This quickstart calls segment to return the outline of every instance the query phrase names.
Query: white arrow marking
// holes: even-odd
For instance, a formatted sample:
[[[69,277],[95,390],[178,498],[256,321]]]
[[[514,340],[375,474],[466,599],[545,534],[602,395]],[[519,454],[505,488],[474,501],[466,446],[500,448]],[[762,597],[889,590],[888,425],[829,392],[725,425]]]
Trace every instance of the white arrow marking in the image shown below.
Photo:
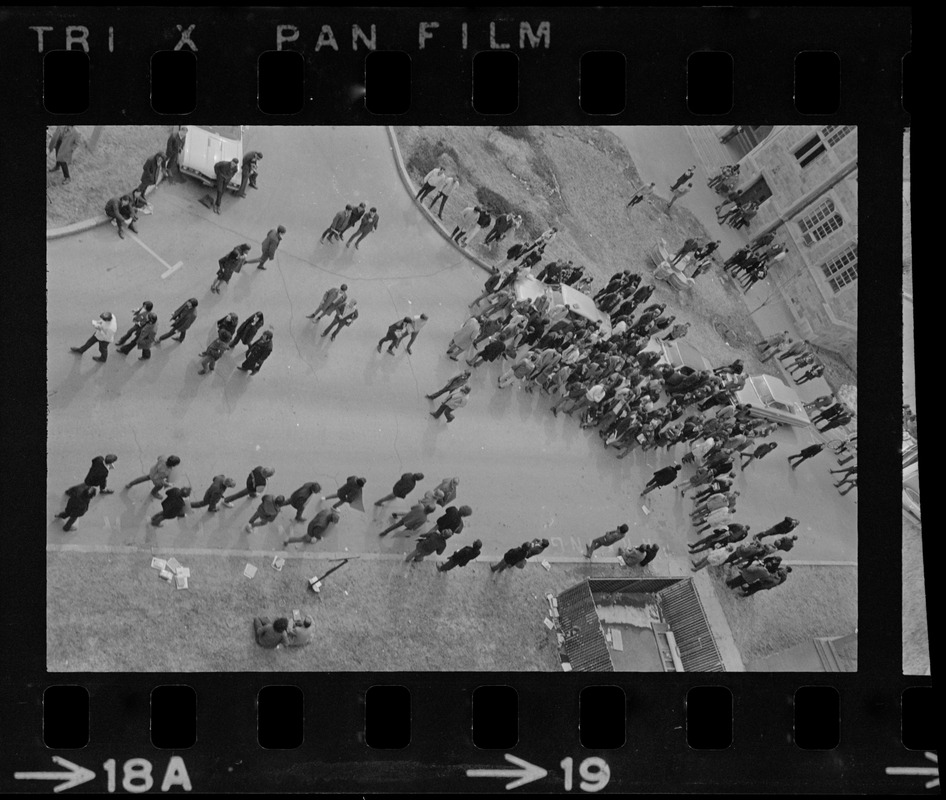
[[[885,771],[889,775],[914,775],[918,776],[927,775],[936,776],[933,780],[926,782],[925,787],[929,789],[940,785],[938,766],[936,767],[887,767]],[[924,755],[928,760],[938,764],[938,759],[936,753],[926,752]]]
[[[508,790],[513,789],[525,784],[544,778],[549,773],[545,769],[507,753],[504,758],[509,762],[518,766],[514,769],[470,769],[466,771],[467,777],[491,777],[516,778],[504,787]]]
[[[95,773],[89,770],[58,756],[52,756],[53,762],[68,769],[68,772],[14,772],[14,779],[37,780],[58,780],[64,781],[53,788],[53,792],[60,792],[82,784],[95,778]]]
[[[183,267],[183,262],[178,262],[172,266],[165,261],[155,252],[141,241],[140,237],[129,232],[128,236],[165,267],[166,271],[161,275],[162,279],[165,279],[179,269]]]

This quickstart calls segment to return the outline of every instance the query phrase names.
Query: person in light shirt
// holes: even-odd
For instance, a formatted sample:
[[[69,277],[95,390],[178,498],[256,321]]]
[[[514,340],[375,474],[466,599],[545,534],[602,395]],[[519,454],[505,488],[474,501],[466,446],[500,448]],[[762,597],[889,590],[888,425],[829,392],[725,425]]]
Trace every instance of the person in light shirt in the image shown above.
[[[101,314],[99,320],[93,320],[91,324],[95,330],[93,334],[82,346],[69,348],[72,352],[81,355],[94,344],[98,345],[100,355],[92,359],[102,363],[107,360],[108,352],[108,345],[113,342],[117,331],[117,320],[111,312],[107,311]]]

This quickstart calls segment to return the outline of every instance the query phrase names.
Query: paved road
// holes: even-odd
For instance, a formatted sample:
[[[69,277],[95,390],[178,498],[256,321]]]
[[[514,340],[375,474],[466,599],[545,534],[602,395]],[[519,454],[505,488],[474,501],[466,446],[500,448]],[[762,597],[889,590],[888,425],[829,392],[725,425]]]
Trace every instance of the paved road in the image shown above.
[[[437,235],[407,195],[395,171],[383,128],[249,128],[246,143],[265,153],[259,185],[245,200],[226,197],[222,216],[214,215],[196,202],[205,191],[195,183],[158,187],[155,215],[141,220],[142,240],[168,263],[183,261],[185,267],[162,281],[165,267],[131,240],[121,241],[108,225],[48,244],[49,517],[62,508],[62,489],[82,480],[92,455],[112,451],[121,457],[110,483],[116,487],[147,470],[157,455],[175,453],[183,459],[175,477],[201,494],[214,473],[225,472],[241,482],[257,463],[276,467],[270,490],[287,495],[306,480],[318,480],[329,493],[352,472],[367,476],[367,501],[385,494],[402,471],[423,471],[429,486],[452,474],[461,478],[458,502],[471,504],[475,512],[459,543],[480,537],[489,556],[538,534],[552,539],[549,555],[577,555],[584,541],[623,520],[631,524],[630,542],[659,541],[664,555],[684,564],[688,506],[668,490],[650,495],[651,514],[643,511],[637,494],[654,469],[669,462],[667,454],[636,454],[618,462],[592,431],[581,431],[573,420],[553,418],[544,399],[496,386],[497,366],[476,371],[470,403],[451,425],[430,419],[424,394],[438,387],[458,369],[442,352],[485,276]],[[814,439],[809,431],[779,431],[780,450],[739,478],[741,519],[759,529],[789,513],[802,519],[803,542],[791,554],[798,558],[851,560],[856,557],[856,510],[851,497],[840,498],[824,479],[827,454],[791,473],[783,458]],[[214,515],[198,512],[156,530],[145,524],[157,505],[143,485],[96,500],[74,534],[63,534],[60,522],[49,524],[46,541],[91,544],[159,543],[180,548],[278,548],[289,523],[241,532],[256,503],[247,500]],[[198,321],[182,345],[166,340],[149,363],[112,353],[104,366],[67,351],[90,335],[89,321],[106,308],[117,314],[122,332],[142,299],[152,299],[164,326],[170,312],[191,295],[199,299]],[[232,309],[243,318],[259,308],[275,328],[275,352],[255,378],[236,370],[237,358],[225,356],[214,375],[199,376],[197,354],[210,339],[216,320]],[[289,229],[275,262],[264,272],[247,267],[219,297],[208,292],[218,259],[239,242],[257,243],[277,223]],[[380,521],[346,508],[338,528],[312,550],[401,552],[409,549],[407,537],[377,538]],[[357,252],[317,242],[338,207],[362,199],[379,208],[382,223]],[[306,318],[326,288],[344,281],[360,304],[360,319],[331,345]],[[376,354],[375,343],[394,319],[422,311],[432,317],[409,355]]]

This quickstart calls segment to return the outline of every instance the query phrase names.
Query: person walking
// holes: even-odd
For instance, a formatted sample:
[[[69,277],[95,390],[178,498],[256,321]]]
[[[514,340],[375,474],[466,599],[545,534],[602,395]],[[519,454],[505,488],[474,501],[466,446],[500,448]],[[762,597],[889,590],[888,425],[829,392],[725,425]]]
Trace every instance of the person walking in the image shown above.
[[[828,422],[826,425],[818,428],[819,431],[823,433],[828,431],[848,424],[853,421],[854,417],[853,413],[846,409],[845,409]]]
[[[259,506],[243,529],[245,533],[251,533],[254,527],[261,527],[275,521],[278,517],[279,512],[282,507],[289,503],[283,495],[274,496],[270,494],[263,495]]]
[[[214,513],[218,510],[217,505],[222,502],[226,507],[232,507],[232,504],[224,499],[227,488],[235,488],[236,484],[233,479],[223,474],[220,474],[213,477],[210,487],[205,491],[202,500],[190,503],[192,509],[207,507],[208,512]]]
[[[417,472],[415,473],[404,473],[394,485],[391,493],[378,500],[373,504],[377,507],[395,498],[404,499],[413,491],[416,486],[417,482],[424,479],[424,474]]]
[[[235,335],[239,321],[238,315],[234,312],[228,312],[226,315],[217,321],[217,330],[218,338],[226,333],[228,341]]]
[[[333,220],[326,230],[325,230],[320,238],[319,243],[324,244],[325,240],[332,241],[341,240],[341,232],[347,228],[349,218],[353,209],[352,204],[346,204],[345,208],[334,216]]]
[[[797,454],[791,455],[787,459],[793,471],[796,469],[799,464],[819,454],[825,448],[825,443],[815,443],[803,449]],[[793,458],[798,460],[793,463]]]
[[[517,547],[509,549],[499,561],[491,565],[491,572],[501,572],[520,563],[525,561],[530,550],[531,542],[525,542]]]
[[[359,249],[359,244],[363,241],[365,237],[378,228],[379,222],[379,216],[376,207],[371,207],[367,213],[361,218],[358,230],[353,233],[346,244],[346,248],[354,242],[355,250]]]
[[[165,497],[162,501],[162,510],[151,517],[150,524],[155,527],[162,527],[163,521],[180,518],[183,518],[187,513],[186,509],[187,505],[186,500],[191,494],[191,487],[173,487],[168,489]]]
[[[342,329],[350,326],[359,317],[359,311],[357,308],[357,301],[353,299],[347,299],[343,306],[337,309],[335,317],[326,329],[321,335],[323,337],[330,335],[330,341],[334,341],[336,337]]]
[[[440,207],[436,214],[441,221],[445,204],[456,187],[460,185],[460,181],[458,177],[454,176],[447,176],[439,188],[429,206],[431,211],[439,199]]]
[[[170,479],[171,471],[180,464],[180,458],[175,455],[165,456],[160,456],[147,474],[139,477],[127,483],[124,488],[127,490],[138,484],[146,482],[150,480],[153,484],[151,496],[159,499],[161,490],[172,485]]]
[[[335,494],[326,496],[325,500],[337,499],[337,502],[331,508],[336,509],[346,503],[363,511],[362,496],[363,488],[366,483],[366,478],[352,475],[348,477],[345,484],[339,488]]]
[[[116,348],[125,344],[129,339],[133,342],[140,329],[146,322],[153,309],[153,302],[145,300],[139,308],[132,311],[133,317],[132,325],[129,329],[116,343]]]
[[[434,393],[425,395],[426,399],[433,400],[442,395],[451,393],[467,383],[472,375],[470,370],[465,370],[450,379],[441,389]]]
[[[655,183],[652,183],[644,185],[637,189],[630,199],[625,208],[632,208],[642,201],[654,191],[655,187]]]
[[[735,589],[752,584],[764,578],[770,578],[771,574],[766,566],[758,561],[753,561],[737,569],[739,574],[727,580],[726,583],[729,588]]]
[[[784,519],[764,531],[754,535],[754,537],[757,541],[769,536],[778,536],[788,534],[798,526],[799,520],[786,516]]]
[[[691,571],[697,572],[708,566],[720,566],[727,561],[734,551],[736,546],[732,544],[720,545],[710,550],[701,558],[695,560],[691,559]]]
[[[824,366],[821,364],[817,364],[810,368],[799,378],[795,379],[796,385],[801,385],[814,379],[822,377],[824,373]]]
[[[460,481],[458,477],[443,478],[434,490],[438,497],[437,504],[443,507],[452,502],[456,499],[458,486]]]
[[[239,169],[239,162],[237,158],[234,158],[229,161],[219,161],[214,166],[216,192],[216,196],[212,203],[211,207],[215,214],[220,214],[221,203],[225,190]]]
[[[56,518],[65,520],[63,531],[68,532],[74,530],[74,525],[77,519],[83,516],[87,513],[91,500],[96,494],[96,488],[84,484],[80,484],[67,490],[68,499],[65,509],[55,516]]]
[[[261,152],[251,150],[243,156],[241,168],[241,182],[240,187],[237,193],[237,197],[245,198],[247,186],[254,189],[258,189],[256,182],[258,171],[258,165],[263,156]]]
[[[681,259],[690,253],[697,251],[700,247],[699,242],[693,238],[687,238],[680,249],[672,258],[669,263],[672,266],[676,265]]]
[[[422,203],[425,197],[436,189],[438,189],[443,185],[447,178],[445,170],[442,166],[437,166],[430,170],[425,176],[422,184],[415,196],[416,200]]]
[[[320,304],[314,312],[306,317],[317,322],[324,316],[329,316],[336,312],[344,306],[348,299],[347,293],[348,285],[343,283],[339,288],[333,287],[327,290],[323,296]]]
[[[790,364],[786,364],[786,368],[789,372],[792,375],[810,365],[814,363],[815,359],[815,354],[808,352],[800,355],[795,358],[794,362]]]
[[[297,537],[291,537],[284,540],[283,545],[284,548],[292,543],[303,543],[310,544],[314,541],[320,541],[332,526],[338,523],[340,518],[339,514],[333,509],[320,509],[307,526],[306,533]]]
[[[675,191],[686,183],[693,177],[696,167],[694,164],[680,176],[670,188],[671,192]]]
[[[693,543],[687,544],[691,554],[701,552],[711,548],[720,543],[724,544],[729,543],[735,544],[747,538],[751,526],[735,523],[729,523],[724,527],[720,527],[713,530],[712,533]]]
[[[165,173],[168,183],[182,182],[186,179],[182,177],[179,164],[180,155],[183,148],[183,139],[179,131],[172,128],[166,143],[165,156]]]
[[[755,460],[758,460],[763,458],[778,446],[777,442],[768,442],[759,445],[750,453],[744,451],[739,453],[740,457],[743,461],[741,463],[741,471],[745,472],[745,468]]]
[[[678,473],[681,468],[680,465],[674,463],[655,472],[653,476],[646,485],[640,496],[644,496],[656,489],[672,484],[676,478]]]
[[[485,362],[492,362],[503,356],[509,348],[506,343],[500,338],[498,333],[491,336],[484,347],[472,360],[468,359],[465,362],[472,367],[476,367]]]
[[[516,227],[514,214],[508,212],[498,215],[494,220],[492,228],[488,231],[484,240],[484,245],[490,245],[495,242],[500,242],[504,239],[508,232]]]
[[[267,261],[274,259],[279,245],[281,243],[283,236],[286,232],[286,228],[282,225],[278,225],[276,229],[270,230],[261,245],[261,256],[247,261],[246,264],[257,263],[257,269],[266,270],[265,265]]]
[[[385,342],[391,342],[386,351],[390,354],[394,356],[394,350],[407,335],[411,324],[411,317],[407,316],[390,325],[385,336],[378,341],[377,348],[377,353],[381,353],[382,347]]]
[[[137,188],[143,198],[148,188],[157,184],[158,180],[165,171],[165,157],[163,153],[158,152],[147,159],[144,163],[139,185]]]
[[[128,355],[133,347],[142,350],[138,360],[147,360],[151,358],[151,350],[157,341],[157,315],[153,313],[149,313],[143,324],[138,330],[135,338],[122,347],[118,347],[116,350],[124,355]]]
[[[769,590],[778,587],[787,580],[788,575],[792,570],[791,566],[783,567],[779,566],[774,572],[770,572],[768,576],[764,576],[750,585],[744,587],[742,596],[747,597],[761,590]]]
[[[435,554],[442,555],[446,548],[447,539],[453,534],[450,530],[444,531],[435,530],[421,535],[417,539],[417,543],[414,550],[406,556],[405,562],[412,563],[417,563],[423,560],[426,556]]]
[[[366,213],[366,205],[363,201],[352,208],[348,221],[345,227],[341,232],[341,238],[344,238],[344,234],[350,229],[354,228],[356,225]]]
[[[104,456],[97,456],[92,459],[90,468],[83,482],[85,486],[97,488],[99,495],[112,494],[113,490],[107,488],[107,482],[108,474],[117,460],[117,456],[113,454],[108,454]]]
[[[837,404],[837,398],[831,393],[817,397],[814,401],[804,403],[804,408],[807,413],[816,409],[822,411],[830,407],[834,404]]]
[[[452,422],[455,417],[453,412],[467,404],[468,400],[468,396],[471,390],[470,385],[464,385],[449,395],[435,412],[429,412],[434,419],[439,419],[442,414],[446,416],[447,423]]]
[[[428,317],[425,312],[421,314],[412,316],[409,329],[410,337],[406,347],[406,351],[410,356],[412,353],[412,347],[418,336],[420,331],[428,323]]]
[[[414,504],[407,513],[401,513],[395,512],[392,516],[395,520],[393,523],[379,533],[379,537],[383,537],[392,531],[402,527],[411,532],[416,532],[426,525],[428,521],[428,515],[435,510],[435,506],[424,504],[419,502]]]
[[[760,348],[761,354],[760,360],[764,363],[768,361],[778,353],[778,349],[786,343],[789,339],[789,333],[786,331],[766,338],[755,345]]]
[[[294,491],[289,497],[288,504],[294,508],[296,513],[293,521],[304,521],[303,512],[307,503],[311,497],[321,492],[321,485],[317,482],[305,482],[301,487]]]
[[[586,550],[584,556],[586,558],[591,559],[594,551],[600,548],[612,545],[624,538],[629,529],[628,524],[621,524],[615,529],[607,531],[606,533],[594,539],[586,546]]]
[[[724,145],[743,132],[743,125],[734,125],[725,133],[719,137],[719,142]]]
[[[465,236],[476,226],[480,213],[480,208],[477,206],[471,206],[466,208],[461,212],[459,220],[451,233],[451,239],[458,244],[462,246],[462,242]]]
[[[265,360],[271,355],[273,348],[273,330],[269,328],[261,334],[259,338],[250,345],[246,353],[244,362],[236,368],[244,372],[249,371],[251,375],[257,374]]]
[[[478,558],[481,553],[482,545],[481,540],[477,539],[471,544],[457,550],[445,561],[437,567],[438,572],[444,572],[449,571],[457,567],[464,567],[469,563]]]
[[[470,506],[464,505],[459,507],[453,506],[445,509],[443,514],[437,519],[434,527],[430,529],[430,533],[436,530],[443,532],[450,531],[455,535],[461,534],[465,526],[464,519],[472,515],[472,510]]]
[[[195,298],[191,298],[174,311],[170,318],[171,326],[170,330],[158,338],[158,343],[177,334],[180,334],[175,340],[179,342],[183,342],[186,336],[186,332],[193,324],[196,320],[196,309],[199,301]]]
[[[95,330],[91,337],[80,347],[70,347],[71,352],[81,355],[93,345],[97,345],[99,350],[99,356],[93,358],[93,360],[103,363],[107,362],[108,346],[114,339],[117,332],[117,321],[109,310],[101,313],[100,318],[92,321],[92,325]]]
[[[74,153],[80,141],[80,136],[73,125],[62,125],[57,127],[48,145],[48,152],[55,152],[55,165],[47,171],[51,173],[62,170],[63,178],[63,185],[68,184],[71,180],[69,168],[72,163]]]
[[[664,341],[671,341],[685,337],[690,327],[691,323],[687,322],[687,323],[678,324],[674,325],[669,334],[661,339]]]
[[[693,188],[693,184],[689,182],[686,186],[682,186],[678,189],[673,189],[673,196],[667,204],[667,211],[682,197]]]
[[[272,477],[276,473],[273,467],[259,466],[254,468],[249,474],[246,480],[245,488],[225,498],[223,503],[228,506],[236,500],[249,496],[255,498],[266,486],[268,478]]]
[[[469,317],[459,330],[454,333],[446,352],[447,356],[452,360],[457,361],[459,355],[464,354],[472,347],[474,339],[479,337],[481,328],[479,321],[476,317]]]
[[[792,342],[789,340],[787,348],[778,355],[779,360],[783,363],[792,358],[799,356],[808,351],[810,347],[810,343],[806,340],[799,342]]]
[[[253,339],[264,323],[264,316],[262,312],[257,311],[241,323],[237,329],[236,332],[229,345],[229,349],[234,349],[239,343],[249,347]]]
[[[135,223],[137,220],[137,216],[134,211],[130,195],[123,195],[114,197],[108,200],[105,206],[105,213],[108,218],[114,221],[118,229],[118,234],[120,238],[124,239],[124,233],[123,229],[127,225],[132,232],[138,233]]]
[[[228,346],[231,336],[226,330],[218,331],[218,337],[202,352],[198,354],[201,359],[201,368],[197,373],[201,375],[214,371],[216,362],[229,350]]]
[[[852,467],[841,470],[828,470],[832,474],[843,474],[841,480],[833,484],[836,488],[840,489],[843,485],[848,484],[848,488],[844,491],[839,491],[839,494],[844,495],[857,486],[857,464]]]

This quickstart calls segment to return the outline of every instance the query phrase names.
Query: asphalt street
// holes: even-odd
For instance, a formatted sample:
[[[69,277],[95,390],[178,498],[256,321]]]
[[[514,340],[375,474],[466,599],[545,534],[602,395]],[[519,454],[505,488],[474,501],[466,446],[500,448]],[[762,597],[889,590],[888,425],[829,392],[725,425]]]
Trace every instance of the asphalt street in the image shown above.
[[[73,533],[63,533],[58,519],[49,523],[46,542],[278,550],[292,526],[286,509],[278,522],[246,534],[242,529],[258,503],[245,499],[212,515],[202,508],[157,530],[146,523],[158,507],[143,484],[123,493],[122,484],[146,472],[158,455],[177,454],[182,460],[173,477],[200,497],[215,473],[227,473],[242,487],[247,473],[258,464],[276,467],[267,492],[287,494],[312,479],[331,494],[351,473],[366,476],[366,515],[344,506],[340,524],[318,545],[289,545],[314,551],[407,552],[413,540],[397,533],[379,540],[385,517],[371,514],[371,506],[405,470],[425,473],[416,496],[449,475],[461,478],[457,500],[475,511],[457,544],[481,538],[488,557],[538,535],[551,539],[548,555],[577,557],[587,541],[621,522],[629,522],[628,543],[658,542],[663,556],[687,567],[685,543],[694,539],[687,516],[692,504],[668,488],[640,500],[639,493],[654,470],[672,461],[672,454],[635,452],[620,462],[592,430],[580,431],[576,420],[552,417],[547,399],[516,388],[498,389],[499,364],[476,368],[469,403],[451,424],[428,416],[436,406],[424,398],[464,366],[445,358],[444,349],[487,276],[437,234],[400,183],[384,128],[249,127],[245,146],[263,151],[258,188],[243,199],[226,196],[219,217],[197,202],[206,190],[196,182],[159,186],[153,198],[155,214],[139,221],[140,238],[162,261],[108,225],[48,243],[48,519],[64,507],[64,489],[83,480],[92,456],[113,452],[120,457],[109,483],[116,494],[96,499]],[[816,439],[812,431],[791,428],[775,433],[779,449],[738,477],[739,520],[760,531],[789,514],[800,519],[800,540],[790,556],[800,560],[856,560],[856,503],[834,491],[826,471],[836,465],[828,451],[791,472],[785,458]],[[143,299],[153,300],[164,333],[170,313],[189,297],[199,298],[198,319],[182,345],[166,339],[147,362],[111,351],[105,365],[68,352],[89,338],[91,320],[107,309],[117,316],[120,334]],[[213,337],[216,320],[233,310],[243,319],[259,309],[274,328],[274,352],[256,377],[236,370],[243,347],[223,357],[214,373],[200,376],[198,354]],[[249,242],[254,258],[267,231],[281,224],[288,229],[275,261],[263,272],[249,264],[218,296],[209,292],[219,259],[238,243]],[[378,207],[381,226],[356,250],[319,242],[319,236],[344,203],[362,201]],[[326,326],[306,320],[326,289],[344,282],[359,304],[360,318],[333,342],[318,335]],[[424,311],[431,318],[408,357],[403,348],[393,357],[374,349],[391,322]],[[684,156],[663,171],[677,174],[694,161]],[[185,265],[164,279],[166,263]],[[597,551],[595,559],[613,556],[614,547]],[[666,155],[640,153],[653,164]],[[700,199],[695,190],[685,201],[690,208]],[[447,222],[461,210],[447,204]]]

